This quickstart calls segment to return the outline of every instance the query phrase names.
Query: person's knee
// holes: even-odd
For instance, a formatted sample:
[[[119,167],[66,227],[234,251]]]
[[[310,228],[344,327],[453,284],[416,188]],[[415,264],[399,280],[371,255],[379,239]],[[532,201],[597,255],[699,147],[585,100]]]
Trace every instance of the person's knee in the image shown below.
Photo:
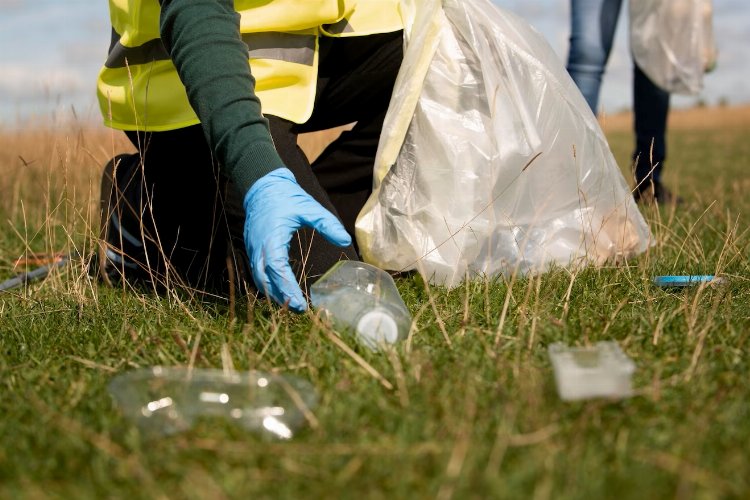
[[[601,43],[590,37],[581,37],[571,39],[571,46],[568,61],[568,66],[580,68],[587,71],[600,73],[604,71],[604,68],[607,62],[607,54]]]

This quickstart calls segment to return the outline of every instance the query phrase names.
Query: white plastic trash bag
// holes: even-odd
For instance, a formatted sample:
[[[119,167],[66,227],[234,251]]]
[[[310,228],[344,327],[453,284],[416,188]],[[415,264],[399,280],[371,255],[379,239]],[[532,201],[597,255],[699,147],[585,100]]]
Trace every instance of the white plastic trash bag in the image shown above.
[[[635,61],[647,76],[658,86],[670,92],[695,95],[702,90],[704,73],[714,68],[716,61],[716,51],[713,33],[712,18],[712,0],[630,0],[630,34],[631,48]]]
[[[357,219],[357,241],[365,260],[387,270],[418,270],[433,283],[454,286],[467,277],[545,270],[550,264],[569,265],[596,263],[645,251],[651,236],[593,114],[547,41],[523,20],[485,0],[417,0],[414,19],[408,23],[405,56],[387,114],[375,162],[374,191]]]

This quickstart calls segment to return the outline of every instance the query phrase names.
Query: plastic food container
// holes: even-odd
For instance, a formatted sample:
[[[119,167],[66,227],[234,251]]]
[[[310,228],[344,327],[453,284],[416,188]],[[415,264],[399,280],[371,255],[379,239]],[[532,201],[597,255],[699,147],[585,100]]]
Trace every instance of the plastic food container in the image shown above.
[[[632,395],[631,378],[635,370],[635,364],[623,353],[618,344],[609,342],[599,342],[590,347],[569,347],[560,343],[555,343],[549,346],[548,351],[553,367],[558,393],[561,399],[568,401],[592,398],[626,398]]]

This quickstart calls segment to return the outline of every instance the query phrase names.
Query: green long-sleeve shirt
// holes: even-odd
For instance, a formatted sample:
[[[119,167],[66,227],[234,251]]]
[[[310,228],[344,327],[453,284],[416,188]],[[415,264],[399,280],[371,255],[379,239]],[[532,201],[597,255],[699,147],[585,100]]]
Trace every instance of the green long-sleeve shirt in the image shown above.
[[[255,83],[248,64],[248,50],[240,35],[239,16],[232,0],[162,0],[160,26],[162,40],[168,51],[187,90],[188,98],[201,123],[208,142],[227,175],[244,195],[254,182],[267,173],[284,165],[275,148],[271,138],[267,120],[262,116],[260,102],[254,91]]]

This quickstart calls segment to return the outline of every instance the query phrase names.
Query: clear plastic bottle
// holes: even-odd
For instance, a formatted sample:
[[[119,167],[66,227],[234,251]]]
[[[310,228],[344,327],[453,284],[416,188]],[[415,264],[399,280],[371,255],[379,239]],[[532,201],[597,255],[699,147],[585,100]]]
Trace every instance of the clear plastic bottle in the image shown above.
[[[109,384],[109,390],[123,414],[135,422],[141,431],[150,435],[169,435],[189,429],[197,419],[204,417],[222,418],[246,429],[282,439],[290,439],[296,430],[306,422],[306,413],[317,405],[317,396],[311,384],[299,378],[252,371],[239,373],[205,369],[171,368],[157,366],[126,372],[115,377]]]
[[[313,306],[325,312],[336,327],[352,331],[360,342],[368,348],[376,350],[383,344],[393,344],[407,337],[411,323],[411,316],[397,289],[393,278],[386,272],[374,266],[359,261],[339,261],[311,287],[311,301]]]

